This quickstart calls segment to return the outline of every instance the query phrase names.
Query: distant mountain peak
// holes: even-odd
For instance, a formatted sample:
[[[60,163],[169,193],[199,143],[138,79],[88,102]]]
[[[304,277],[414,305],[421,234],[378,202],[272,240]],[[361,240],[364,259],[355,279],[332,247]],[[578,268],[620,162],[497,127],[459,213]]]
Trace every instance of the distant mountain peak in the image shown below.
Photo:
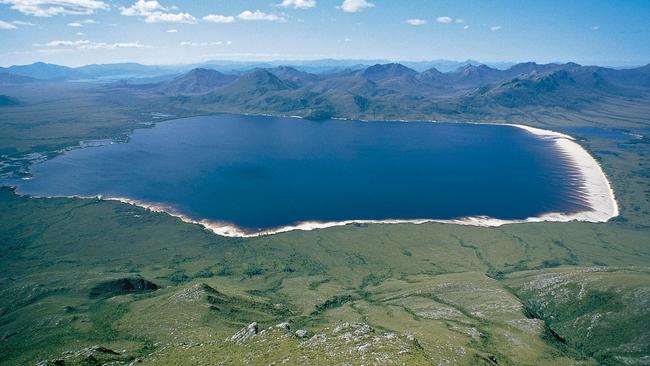
[[[362,75],[367,78],[374,81],[398,77],[412,77],[418,74],[416,71],[398,63],[391,63],[387,64],[377,64],[369,67],[362,71]]]
[[[174,94],[184,94],[205,93],[233,82],[236,76],[224,74],[215,70],[203,68],[194,68],[188,72],[173,79],[167,82],[162,83],[158,88],[162,92]]]
[[[434,67],[432,67],[420,73],[421,76],[440,76],[445,74],[443,73],[436,68]]]
[[[279,81],[278,77],[267,69],[259,68],[246,73],[239,78],[242,79],[246,79],[262,81],[275,81],[276,79]]]
[[[290,72],[302,72],[298,70],[295,67],[286,65],[282,65],[274,68],[272,69],[274,70]]]
[[[494,71],[499,71],[483,64],[478,65],[468,64],[467,65],[461,66],[458,70],[457,72],[460,73],[468,74],[475,73],[482,73]]]
[[[241,93],[265,93],[271,90],[280,90],[293,89],[292,85],[286,83],[267,69],[257,68],[241,76],[228,86],[228,92],[236,94]]]

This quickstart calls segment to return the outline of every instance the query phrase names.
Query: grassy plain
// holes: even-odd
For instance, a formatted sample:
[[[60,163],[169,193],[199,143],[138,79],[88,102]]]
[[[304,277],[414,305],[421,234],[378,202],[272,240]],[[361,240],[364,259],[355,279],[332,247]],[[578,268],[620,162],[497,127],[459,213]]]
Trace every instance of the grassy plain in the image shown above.
[[[648,323],[650,298],[650,146],[648,137],[613,139],[580,131],[573,133],[599,160],[612,180],[623,214],[609,223],[534,223],[485,228],[441,224],[353,225],[306,232],[299,231],[256,238],[224,238],[160,212],[156,213],[118,202],[63,198],[37,199],[17,196],[7,187],[0,191],[0,365],[21,365],[42,362],[86,365],[95,363],[192,364],[449,364],[522,365],[565,364],[647,364],[650,356]],[[0,113],[0,149],[6,161],[36,152],[51,155],[82,140],[124,136],[140,122],[155,122],[151,112],[188,116],[192,107],[120,95],[102,96],[80,84],[60,93],[66,105],[30,90],[11,94],[25,104],[3,108]],[[606,126],[647,135],[648,114],[638,104],[635,108],[603,107],[581,117],[565,111],[496,112],[466,119],[497,120],[544,126]],[[139,277],[163,287],[155,292],[90,297],[91,290],[107,280]],[[263,330],[253,337],[225,340],[254,321]],[[300,328],[308,332],[304,338],[293,333]],[[291,330],[274,327],[285,320]]]

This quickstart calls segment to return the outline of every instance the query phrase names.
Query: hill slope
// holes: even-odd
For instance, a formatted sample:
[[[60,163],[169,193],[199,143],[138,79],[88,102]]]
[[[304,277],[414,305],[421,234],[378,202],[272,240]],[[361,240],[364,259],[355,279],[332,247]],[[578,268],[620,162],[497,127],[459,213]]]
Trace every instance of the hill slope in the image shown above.
[[[179,94],[189,94],[206,93],[228,84],[235,80],[236,76],[223,74],[217,71],[208,69],[196,68],[187,73],[177,77],[172,80],[157,85],[154,90],[168,94],[176,95]]]

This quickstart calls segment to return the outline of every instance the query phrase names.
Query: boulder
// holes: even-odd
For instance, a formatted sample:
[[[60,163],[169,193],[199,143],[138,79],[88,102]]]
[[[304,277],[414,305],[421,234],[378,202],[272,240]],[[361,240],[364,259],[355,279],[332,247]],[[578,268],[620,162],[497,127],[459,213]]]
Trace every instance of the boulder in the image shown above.
[[[307,335],[307,331],[303,329],[300,329],[295,332],[296,337],[301,338],[305,338]]]

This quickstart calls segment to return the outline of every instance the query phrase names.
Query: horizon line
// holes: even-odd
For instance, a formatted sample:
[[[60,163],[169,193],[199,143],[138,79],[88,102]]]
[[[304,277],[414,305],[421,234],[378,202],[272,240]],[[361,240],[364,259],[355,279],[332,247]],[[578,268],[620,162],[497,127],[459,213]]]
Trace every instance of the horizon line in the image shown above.
[[[28,66],[40,63],[50,65],[62,66],[75,69],[87,66],[104,65],[135,64],[145,66],[177,67],[199,65],[210,63],[257,64],[275,64],[291,66],[300,63],[326,61],[353,62],[357,62],[363,65],[369,65],[397,63],[397,64],[412,63],[432,63],[439,62],[462,63],[468,64],[473,63],[486,66],[498,64],[506,64],[511,66],[524,63],[533,63],[541,65],[548,64],[563,64],[574,63],[581,66],[594,66],[607,67],[630,68],[642,67],[650,64],[650,60],[636,62],[628,61],[624,61],[597,63],[583,63],[575,61],[557,61],[542,62],[533,60],[523,61],[480,61],[475,59],[469,58],[463,60],[447,59],[436,59],[406,60],[383,58],[327,58],[281,59],[258,60],[252,59],[207,59],[202,61],[183,63],[163,63],[157,64],[143,63],[135,61],[129,61],[102,63],[93,63],[74,65],[62,63],[56,63],[44,61],[35,61],[30,63],[20,64],[5,64],[0,67],[7,68],[18,66]]]

